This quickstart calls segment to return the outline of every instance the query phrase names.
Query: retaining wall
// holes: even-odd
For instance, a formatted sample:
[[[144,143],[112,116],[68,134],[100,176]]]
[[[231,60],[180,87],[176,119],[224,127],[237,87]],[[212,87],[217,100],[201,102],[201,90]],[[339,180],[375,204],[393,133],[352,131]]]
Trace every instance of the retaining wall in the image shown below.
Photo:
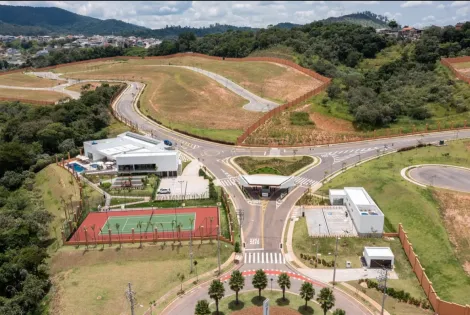
[[[399,224],[399,229],[398,236],[401,242],[403,248],[407,256],[413,270],[429,301],[435,312],[440,315],[470,315],[470,306],[466,305],[462,305],[441,300],[434,289],[431,282],[425,272],[425,268],[423,268],[419,260],[418,255],[416,255],[406,233],[403,228],[402,224]]]
[[[448,58],[444,58],[440,60],[441,64],[442,64],[450,69],[454,74],[457,78],[468,83],[470,83],[470,78],[464,75],[451,65],[455,63],[470,62],[470,56],[462,56],[464,57]]]

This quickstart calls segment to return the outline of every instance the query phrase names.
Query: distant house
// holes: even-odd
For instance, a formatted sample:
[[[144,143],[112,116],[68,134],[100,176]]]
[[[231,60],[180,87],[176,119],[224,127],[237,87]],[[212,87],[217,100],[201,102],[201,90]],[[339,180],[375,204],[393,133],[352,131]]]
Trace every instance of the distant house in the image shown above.
[[[398,37],[398,30],[394,30],[387,28],[384,28],[380,29],[376,29],[376,32],[379,34],[387,35],[389,36]]]
[[[405,27],[401,29],[398,33],[401,36],[407,39],[411,39],[413,40],[417,39],[421,36],[422,30],[414,28],[414,27],[405,26]]]
[[[43,49],[39,51],[35,54],[35,57],[45,56],[49,54],[49,51],[47,49]]]
[[[459,22],[459,23],[456,24],[455,27],[456,30],[461,30],[464,24],[464,23]]]

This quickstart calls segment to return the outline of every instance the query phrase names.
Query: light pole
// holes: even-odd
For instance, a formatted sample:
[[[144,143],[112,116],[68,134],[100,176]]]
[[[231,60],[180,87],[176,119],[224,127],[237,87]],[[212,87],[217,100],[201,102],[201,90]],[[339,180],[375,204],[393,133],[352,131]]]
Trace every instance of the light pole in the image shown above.
[[[180,196],[184,195],[183,194],[182,185],[184,181],[182,180],[181,180],[177,182],[181,183],[180,184]]]
[[[272,291],[273,278],[270,279],[271,283],[271,293]]]
[[[340,238],[338,237],[336,237],[335,255],[334,264],[333,282],[333,288],[335,284],[336,268],[337,252],[338,242]]]
[[[222,274],[221,273],[220,260],[220,239],[219,234],[220,232],[218,224],[217,227],[217,247],[218,263],[218,275]]]

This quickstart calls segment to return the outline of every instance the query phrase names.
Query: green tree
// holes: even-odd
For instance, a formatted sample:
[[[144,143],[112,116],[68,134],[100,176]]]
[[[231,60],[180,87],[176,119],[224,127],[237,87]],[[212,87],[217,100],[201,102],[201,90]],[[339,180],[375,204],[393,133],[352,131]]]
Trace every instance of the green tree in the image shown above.
[[[238,305],[239,303],[238,294],[240,290],[242,290],[245,284],[245,279],[241,272],[237,270],[236,270],[234,271],[233,271],[230,279],[229,282],[230,289],[234,291],[236,294],[236,304]]]
[[[222,282],[218,279],[214,279],[216,280],[213,280],[209,288],[208,295],[209,293],[210,298],[214,300],[216,304],[216,314],[219,314],[219,300],[223,298],[225,293],[225,289]]]
[[[261,290],[265,289],[266,288],[268,283],[268,279],[266,273],[261,269],[260,269],[256,271],[252,281],[252,285],[259,291],[259,296],[257,297],[261,298]]]
[[[137,225],[137,228],[139,228],[140,234],[140,246],[138,247],[142,248],[142,226],[143,222],[141,221],[139,221]]]
[[[120,224],[118,223],[116,223],[115,226],[118,233],[118,237],[120,248],[122,248],[122,246],[120,234],[120,229],[119,231],[120,227]]]
[[[332,289],[328,288],[324,288],[322,289],[321,289],[319,294],[317,298],[317,301],[320,305],[325,315],[335,304],[335,298]]]
[[[198,301],[195,308],[195,315],[210,315],[211,313],[209,306],[209,304],[207,300],[198,300]]]
[[[300,296],[305,300],[305,304],[304,308],[307,308],[307,304],[309,300],[310,300],[314,297],[315,293],[315,291],[312,284],[310,282],[306,282],[306,280],[302,285],[300,291]]]
[[[345,311],[342,309],[337,309],[331,314],[336,315],[346,315],[346,311]]]
[[[398,23],[394,20],[390,20],[392,21],[389,21],[388,26],[393,30],[397,28],[398,27]]]
[[[286,300],[285,296],[285,292],[286,288],[289,289],[290,289],[291,285],[290,278],[286,272],[279,274],[277,282],[279,286],[282,290],[283,294],[283,300]]]
[[[182,286],[185,279],[185,277],[184,273],[179,273],[178,271],[177,276],[177,278],[180,282],[181,287],[180,288],[180,292],[183,292]]]

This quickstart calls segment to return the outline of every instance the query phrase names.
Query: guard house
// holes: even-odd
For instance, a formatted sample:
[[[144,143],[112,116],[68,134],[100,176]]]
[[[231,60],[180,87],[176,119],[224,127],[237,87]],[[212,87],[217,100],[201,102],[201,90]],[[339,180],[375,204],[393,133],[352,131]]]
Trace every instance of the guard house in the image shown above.
[[[270,197],[277,194],[288,193],[295,187],[294,177],[290,176],[268,175],[239,175],[239,183],[244,190],[248,193],[256,196],[263,197]]]
[[[384,215],[363,187],[346,187],[343,189],[331,189],[329,192],[330,203],[333,205],[341,205],[345,206],[350,215],[354,225],[355,226],[359,236],[379,236],[383,234]]]
[[[363,256],[366,264],[368,268],[383,268],[392,269],[394,264],[394,255],[389,247],[364,247]]]

